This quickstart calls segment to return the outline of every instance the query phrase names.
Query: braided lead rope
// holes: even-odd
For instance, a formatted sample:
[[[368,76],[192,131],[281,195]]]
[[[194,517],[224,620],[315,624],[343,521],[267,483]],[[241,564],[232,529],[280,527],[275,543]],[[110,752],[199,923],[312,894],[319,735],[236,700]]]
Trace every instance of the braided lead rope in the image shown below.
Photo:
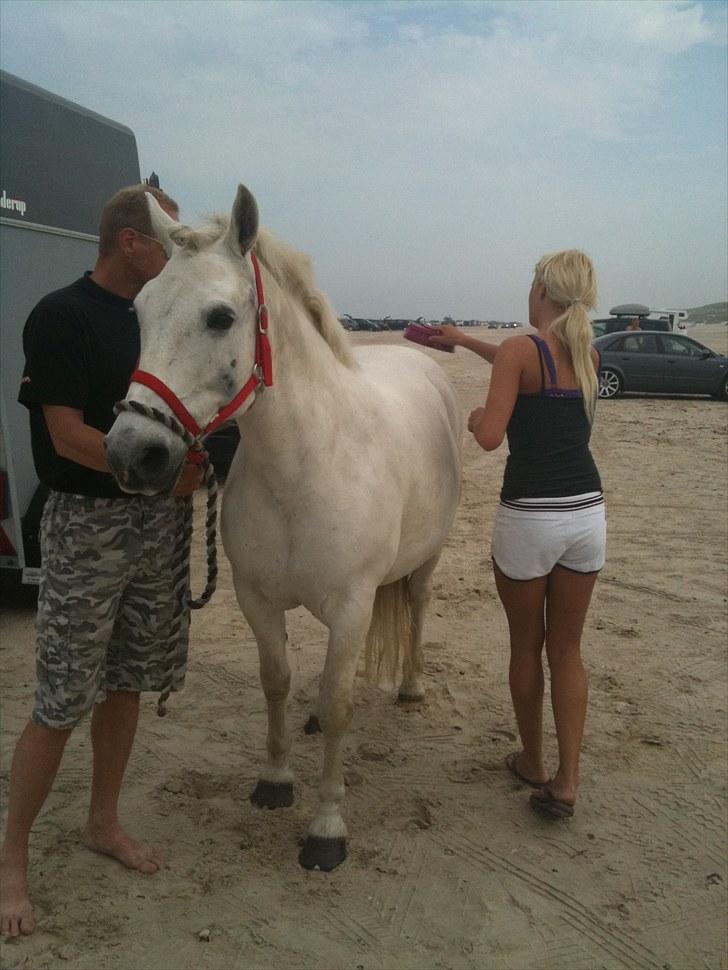
[[[206,521],[207,569],[207,582],[200,596],[195,599],[191,599],[189,579],[189,560],[193,530],[193,504],[191,495],[181,500],[181,522],[171,570],[173,582],[174,612],[170,627],[167,643],[164,681],[158,701],[157,712],[159,716],[166,716],[166,702],[171,692],[175,674],[181,665],[175,655],[184,624],[188,622],[189,609],[202,609],[208,603],[215,591],[218,572],[216,540],[217,524],[217,502],[218,486],[215,473],[201,439],[189,433],[176,418],[166,414],[153,407],[143,405],[137,402],[124,400],[117,403],[114,410],[117,415],[123,411],[133,412],[161,423],[183,440],[188,449],[202,454],[203,483],[207,490]]]

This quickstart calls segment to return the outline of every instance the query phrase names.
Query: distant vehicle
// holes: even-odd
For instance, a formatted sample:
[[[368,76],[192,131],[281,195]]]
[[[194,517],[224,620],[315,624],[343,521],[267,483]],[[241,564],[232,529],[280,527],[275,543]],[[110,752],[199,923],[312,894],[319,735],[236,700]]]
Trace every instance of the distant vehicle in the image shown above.
[[[659,331],[636,331],[604,335],[594,341],[594,347],[600,351],[601,359],[599,397],[607,399],[616,397],[625,392],[645,392],[691,394],[707,394],[728,401],[728,357],[719,354],[695,340],[684,335]]]
[[[610,311],[611,317],[592,320],[593,338],[599,337],[612,333],[626,330],[630,323],[635,319],[639,320],[641,330],[647,330],[667,332],[686,329],[687,310],[657,309],[651,310],[648,306],[640,304],[626,304],[613,307]]]
[[[366,318],[359,318],[347,317],[348,324],[348,329],[356,331],[372,331],[376,332],[388,330],[387,324],[383,321]]]

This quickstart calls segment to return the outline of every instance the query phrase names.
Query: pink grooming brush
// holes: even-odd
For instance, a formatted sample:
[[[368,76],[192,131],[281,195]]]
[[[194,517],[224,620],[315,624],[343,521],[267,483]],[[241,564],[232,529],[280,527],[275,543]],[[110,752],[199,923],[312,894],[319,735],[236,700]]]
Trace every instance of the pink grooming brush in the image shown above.
[[[438,328],[423,324],[416,323],[412,323],[404,330],[404,337],[411,341],[433,349],[439,350],[451,353],[454,353],[454,346],[450,346],[431,343],[431,337],[442,332]]]

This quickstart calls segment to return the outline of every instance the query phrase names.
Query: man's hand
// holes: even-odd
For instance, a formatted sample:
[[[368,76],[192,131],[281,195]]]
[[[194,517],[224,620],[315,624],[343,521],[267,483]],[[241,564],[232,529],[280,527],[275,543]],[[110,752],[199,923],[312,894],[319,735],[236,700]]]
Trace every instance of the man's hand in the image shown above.
[[[172,494],[176,497],[185,497],[193,494],[199,488],[202,481],[202,466],[186,462],[183,468],[177,484]]]

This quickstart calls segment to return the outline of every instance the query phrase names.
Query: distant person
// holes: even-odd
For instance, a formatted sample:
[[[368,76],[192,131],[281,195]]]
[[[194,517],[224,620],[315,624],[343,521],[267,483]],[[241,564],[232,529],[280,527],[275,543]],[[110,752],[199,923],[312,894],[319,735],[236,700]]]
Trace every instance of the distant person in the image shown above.
[[[200,482],[199,470],[187,464],[173,497],[127,496],[115,483],[105,457],[104,438],[114,420],[113,404],[125,396],[139,353],[139,327],[132,302],[143,286],[163,269],[167,260],[163,245],[153,234],[145,193],[150,192],[171,217],[177,218],[177,203],[157,188],[140,185],[121,190],[106,205],[101,216],[99,250],[94,270],[63,289],[45,296],[30,314],[23,335],[26,363],[18,400],[29,409],[33,455],[39,479],[50,488],[41,523],[42,564],[36,624],[36,689],[33,713],[16,746],[10,774],[7,825],[0,863],[0,934],[9,938],[34,931],[34,917],[27,886],[29,832],[49,793],[73,728],[90,712],[93,768],[89,814],[81,836],[84,845],[144,873],[155,873],[163,863],[158,850],[131,837],[118,821],[118,801],[136,730],[141,690],[161,690],[171,663],[174,690],[182,686],[187,652],[187,616],[178,639],[170,642],[169,633],[175,601],[171,570],[181,524],[181,496],[189,495]]]
[[[464,346],[494,364],[486,403],[472,412],[467,426],[486,452],[498,448],[507,434],[509,452],[492,541],[492,558],[497,589],[509,622],[511,650],[509,682],[522,748],[505,759],[508,768],[516,777],[537,789],[530,797],[531,807],[552,819],[573,816],[579,782],[579,761],[587,704],[587,680],[580,653],[582,630],[596,580],[605,558],[606,531],[604,502],[599,474],[588,445],[597,397],[598,354],[592,347],[592,331],[588,312],[596,303],[596,278],[590,259],[575,249],[544,256],[537,265],[529,296],[529,321],[538,334],[513,337],[496,346],[443,326],[441,335],[431,339]],[[551,697],[558,743],[559,765],[552,779],[544,764],[542,741],[543,672],[542,655],[544,645],[551,672]]]
[[[641,331],[641,322],[639,317],[634,317],[630,322],[625,329],[627,331]]]

